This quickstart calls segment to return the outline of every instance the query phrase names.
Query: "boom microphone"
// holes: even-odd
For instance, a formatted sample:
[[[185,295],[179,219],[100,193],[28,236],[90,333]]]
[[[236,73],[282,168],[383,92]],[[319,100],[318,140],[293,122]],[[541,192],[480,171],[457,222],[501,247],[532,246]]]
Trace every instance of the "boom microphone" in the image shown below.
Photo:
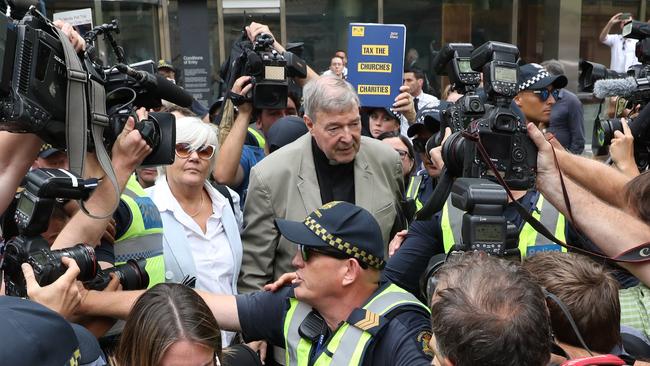
[[[593,93],[595,97],[602,99],[606,97],[615,97],[613,96],[627,97],[631,96],[638,87],[636,80],[632,76],[627,78],[617,79],[605,79],[596,81],[594,87],[594,91]]]
[[[148,89],[155,92],[160,98],[180,106],[188,108],[191,107],[193,100],[192,96],[180,87],[159,75],[153,75],[145,71],[137,70],[123,64],[119,64],[115,66],[119,71],[133,78]]]

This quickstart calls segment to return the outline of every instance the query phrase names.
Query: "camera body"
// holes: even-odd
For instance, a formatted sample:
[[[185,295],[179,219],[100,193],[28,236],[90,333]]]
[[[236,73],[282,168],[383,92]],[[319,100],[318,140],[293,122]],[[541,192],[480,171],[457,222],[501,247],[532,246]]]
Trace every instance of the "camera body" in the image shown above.
[[[258,109],[285,109],[287,103],[289,88],[289,84],[288,77],[306,77],[306,62],[288,51],[283,54],[281,54],[273,48],[274,38],[269,34],[265,33],[261,33],[255,39],[252,52],[247,52],[245,70],[245,74],[253,77],[252,82],[253,84],[252,95],[253,106]]]
[[[115,272],[123,285],[132,289],[147,288],[149,280],[145,268],[146,260],[130,261],[123,265],[103,271],[99,269],[93,247],[78,243],[75,247],[58,250],[50,250],[47,242],[40,234],[47,230],[55,199],[86,199],[97,185],[97,181],[93,179],[84,180],[67,171],[60,169],[34,169],[26,175],[24,189],[20,195],[15,214],[19,235],[9,240],[5,246],[1,267],[4,273],[7,295],[23,297],[27,296],[25,279],[21,267],[22,262],[32,265],[37,282],[42,286],[50,284],[60,277],[67,269],[60,259],[65,256],[74,259],[80,269],[77,279],[88,283],[89,288],[102,289],[110,282],[109,273]]]
[[[436,144],[440,145],[446,127],[450,127],[453,133],[464,130],[472,120],[481,116],[485,113],[485,107],[483,102],[480,97],[476,92],[476,88],[480,85],[480,73],[471,69],[471,56],[474,49],[473,45],[468,43],[451,43],[446,45],[438,54],[434,60],[434,67],[436,72],[440,75],[445,75],[449,77],[451,88],[455,91],[463,95],[458,101],[446,109],[441,112],[441,120],[440,133],[436,138]]]
[[[452,205],[457,208],[466,212],[463,216],[462,223],[462,243],[456,243],[452,251],[483,251],[491,255],[503,257],[518,254],[517,242],[518,234],[514,225],[508,223],[503,214],[508,202],[508,197],[505,189],[501,186],[484,179],[470,178],[457,178],[452,187],[451,197]],[[515,229],[509,228],[509,224]]]
[[[527,135],[526,125],[510,108],[510,104],[518,89],[518,66],[516,62],[519,54],[516,46],[498,42],[488,42],[472,52],[470,63],[473,70],[482,70],[484,77],[484,87],[488,98],[484,106],[484,113],[477,113],[471,121],[461,129],[452,129],[452,133],[443,146],[442,155],[448,170],[453,177],[484,178],[497,182],[495,175],[487,161],[481,155],[478,142],[484,147],[489,159],[509,188],[520,190],[528,189],[534,186],[536,175],[536,164],[537,148]],[[466,140],[471,136],[474,141]]]
[[[33,268],[36,280],[41,286],[49,285],[66,272],[67,268],[61,261],[62,256],[70,257],[75,261],[80,269],[77,279],[81,281],[93,280],[97,273],[97,264],[93,248],[86,245],[80,244],[73,247],[59,250],[48,250],[46,242],[37,240],[43,238],[30,238],[20,235],[7,243],[5,248],[2,268],[5,275],[6,295],[22,297],[27,297],[26,283],[21,267],[21,263],[28,263]]]
[[[38,11],[30,10],[21,21],[17,22],[0,13],[0,42],[5,46],[1,48],[0,57],[2,70],[0,82],[0,129],[15,132],[35,133],[45,141],[58,148],[65,148],[65,116],[67,81],[67,74],[63,48],[53,27]]]

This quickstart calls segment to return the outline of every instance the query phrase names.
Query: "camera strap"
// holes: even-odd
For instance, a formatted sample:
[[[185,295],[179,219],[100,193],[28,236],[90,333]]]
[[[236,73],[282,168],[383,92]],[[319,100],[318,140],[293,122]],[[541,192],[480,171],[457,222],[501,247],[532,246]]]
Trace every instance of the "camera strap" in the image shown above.
[[[560,246],[591,256],[618,262],[634,263],[650,261],[650,242],[639,245],[624,252],[615,257],[611,257],[575,246],[569,245],[557,238],[519,202],[515,200],[510,189],[497,170],[490,158],[477,133],[472,134],[463,130],[462,135],[470,141],[475,142],[483,160],[489,166],[498,182],[503,186],[518,212],[526,222],[530,224],[536,231]],[[568,218],[575,225],[570,201],[564,180],[554,148],[553,147],[554,163],[559,173],[564,202],[567,208]]]
[[[62,45],[67,70],[66,125],[66,143],[70,169],[72,173],[83,176],[84,159],[87,149],[87,139],[88,117],[90,117],[92,136],[98,161],[115,188],[116,199],[115,206],[103,217],[94,216],[87,211],[84,204],[80,200],[80,206],[83,212],[94,219],[103,219],[111,216],[119,204],[120,189],[110,159],[103,142],[103,130],[109,123],[106,111],[106,99],[104,86],[89,77],[67,36],[59,29],[53,26]]]
[[[83,164],[86,151],[86,140],[87,114],[88,108],[86,94],[86,85],[88,81],[88,76],[82,66],[81,62],[68,38],[61,30],[54,26],[52,26],[56,33],[63,48],[67,74],[66,119],[66,144],[70,171],[79,176],[83,176]]]

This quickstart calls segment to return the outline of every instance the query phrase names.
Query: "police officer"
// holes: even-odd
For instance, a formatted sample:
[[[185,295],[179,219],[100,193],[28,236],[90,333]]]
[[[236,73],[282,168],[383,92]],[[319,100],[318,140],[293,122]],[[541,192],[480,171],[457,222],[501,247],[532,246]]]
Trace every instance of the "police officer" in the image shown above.
[[[296,271],[292,287],[285,287],[276,292],[256,292],[236,297],[201,293],[223,329],[241,330],[246,341],[266,339],[273,345],[286,348],[286,365],[430,365],[432,357],[428,344],[431,337],[428,308],[405,290],[390,282],[380,281],[381,270],[384,266],[384,248],[380,227],[368,211],[346,202],[331,202],[314,211],[301,222],[276,219],[278,230],[289,240],[298,245],[293,261]],[[81,308],[88,314],[125,317],[141,292],[126,291],[109,293],[90,291]]]
[[[135,175],[131,175],[121,196],[120,205],[114,216],[116,220],[116,239],[114,247],[116,265],[124,263],[130,259],[144,258],[147,260],[145,269],[149,277],[149,288],[158,283],[165,282],[165,269],[163,256],[162,223],[159,211],[151,199],[138,182]]]

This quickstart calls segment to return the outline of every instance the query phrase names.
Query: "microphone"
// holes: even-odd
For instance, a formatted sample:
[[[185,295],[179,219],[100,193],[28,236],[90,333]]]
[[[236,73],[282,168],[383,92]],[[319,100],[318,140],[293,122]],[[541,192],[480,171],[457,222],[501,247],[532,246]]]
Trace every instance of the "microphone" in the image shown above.
[[[629,97],[638,89],[638,85],[635,79],[631,77],[620,79],[607,79],[599,80],[595,82],[593,95],[598,98],[602,99],[606,97],[620,96],[621,97]]]
[[[137,70],[123,64],[119,64],[114,66],[121,72],[131,77],[161,98],[177,105],[188,108],[193,104],[193,97],[180,87],[159,75],[153,75],[145,71]]]

